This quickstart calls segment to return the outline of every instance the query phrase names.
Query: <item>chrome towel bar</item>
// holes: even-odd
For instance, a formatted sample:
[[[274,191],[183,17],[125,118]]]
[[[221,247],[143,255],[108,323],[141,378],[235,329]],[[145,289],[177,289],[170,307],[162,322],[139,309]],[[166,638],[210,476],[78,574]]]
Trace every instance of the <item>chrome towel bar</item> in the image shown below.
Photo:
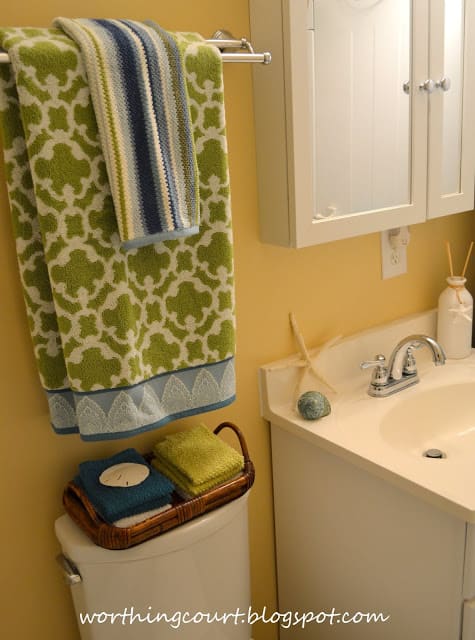
[[[210,39],[206,40],[207,43],[214,45],[220,49],[221,55],[223,62],[245,62],[266,64],[270,64],[272,56],[270,52],[256,53],[251,44],[246,38],[237,39],[231,34],[224,30],[217,30]],[[9,57],[6,52],[0,51],[0,64],[10,62]]]

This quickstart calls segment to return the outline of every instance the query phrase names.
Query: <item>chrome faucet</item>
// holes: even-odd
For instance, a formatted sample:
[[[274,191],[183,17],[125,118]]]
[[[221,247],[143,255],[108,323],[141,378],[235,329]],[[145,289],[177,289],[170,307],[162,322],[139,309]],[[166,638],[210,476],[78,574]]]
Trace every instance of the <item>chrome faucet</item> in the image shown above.
[[[360,369],[374,368],[374,370],[368,390],[368,394],[375,397],[385,397],[415,384],[419,381],[414,350],[426,345],[431,351],[433,361],[436,366],[445,365],[445,355],[442,347],[436,340],[428,336],[420,334],[415,334],[402,339],[396,346],[391,354],[387,366],[385,356],[381,354],[376,355],[374,361],[365,361],[360,364]]]

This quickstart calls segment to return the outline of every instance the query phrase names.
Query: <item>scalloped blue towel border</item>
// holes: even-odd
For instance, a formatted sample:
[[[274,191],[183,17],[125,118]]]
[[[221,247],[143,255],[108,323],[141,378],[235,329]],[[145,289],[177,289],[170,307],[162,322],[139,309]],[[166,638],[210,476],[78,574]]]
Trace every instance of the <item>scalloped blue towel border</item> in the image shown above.
[[[235,400],[235,363],[233,357],[224,361],[160,375],[134,386],[111,390],[76,393],[70,390],[48,391],[47,394],[53,429],[58,434],[80,433],[82,440],[120,439],[162,426],[173,420],[184,417],[217,409],[226,406]]]

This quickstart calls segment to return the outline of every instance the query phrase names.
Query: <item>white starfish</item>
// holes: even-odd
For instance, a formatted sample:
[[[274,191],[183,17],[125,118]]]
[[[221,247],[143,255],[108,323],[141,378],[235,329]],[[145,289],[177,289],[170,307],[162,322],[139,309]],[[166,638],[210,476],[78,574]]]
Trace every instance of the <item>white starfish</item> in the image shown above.
[[[298,327],[294,314],[291,312],[289,315],[291,325],[300,353],[301,359],[293,362],[275,366],[275,369],[285,368],[289,366],[294,366],[301,369],[295,388],[294,395],[295,403],[300,396],[300,392],[305,378],[307,374],[311,375],[320,383],[324,385],[337,395],[338,391],[335,388],[326,378],[320,370],[318,366],[318,361],[324,353],[329,348],[341,339],[341,335],[332,338],[324,343],[312,358],[311,358],[302,335]]]

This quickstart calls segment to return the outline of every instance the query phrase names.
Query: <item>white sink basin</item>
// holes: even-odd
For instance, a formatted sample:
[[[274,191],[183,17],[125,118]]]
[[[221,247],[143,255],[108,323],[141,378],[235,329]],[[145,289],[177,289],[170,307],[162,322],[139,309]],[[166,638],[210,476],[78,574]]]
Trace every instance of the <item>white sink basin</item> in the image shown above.
[[[401,392],[394,407],[383,417],[380,427],[381,436],[390,445],[404,452],[419,456],[429,449],[439,449],[444,455],[443,460],[461,456],[475,458],[475,383],[467,382],[435,388],[412,393],[411,397],[407,397]]]

